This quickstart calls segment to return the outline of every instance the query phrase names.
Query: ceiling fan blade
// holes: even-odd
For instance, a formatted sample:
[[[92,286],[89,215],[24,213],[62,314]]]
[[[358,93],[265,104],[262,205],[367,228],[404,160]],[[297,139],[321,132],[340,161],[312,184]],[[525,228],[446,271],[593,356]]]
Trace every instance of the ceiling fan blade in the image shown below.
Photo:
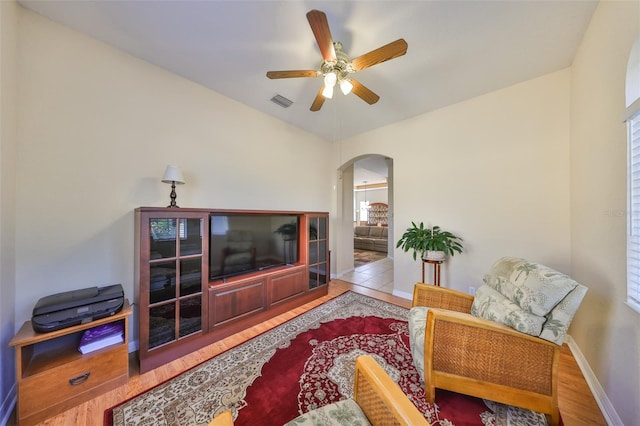
[[[399,39],[372,51],[358,57],[352,60],[351,64],[355,71],[359,71],[385,61],[404,55],[407,51],[408,45],[404,39]]]
[[[273,79],[289,78],[308,77],[317,77],[319,74],[317,70],[291,70],[287,71],[270,71],[266,74],[268,78]]]
[[[321,108],[325,100],[325,98],[322,93],[323,91],[323,86],[322,85],[314,100],[311,106],[310,110],[313,111],[319,111]]]
[[[336,55],[330,30],[325,13],[315,9],[307,12],[307,18],[314,34],[315,38],[324,60],[330,62],[336,61]]]
[[[357,81],[351,78],[351,83],[353,84],[352,93],[359,97],[370,105],[375,104],[379,100],[379,96],[363,85]]]

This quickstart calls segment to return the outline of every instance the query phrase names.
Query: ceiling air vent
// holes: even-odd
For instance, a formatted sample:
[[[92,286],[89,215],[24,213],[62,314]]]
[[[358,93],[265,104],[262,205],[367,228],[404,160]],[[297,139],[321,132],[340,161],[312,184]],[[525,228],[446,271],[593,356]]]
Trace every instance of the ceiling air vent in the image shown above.
[[[273,97],[270,100],[280,106],[284,108],[287,108],[294,102],[278,94]]]

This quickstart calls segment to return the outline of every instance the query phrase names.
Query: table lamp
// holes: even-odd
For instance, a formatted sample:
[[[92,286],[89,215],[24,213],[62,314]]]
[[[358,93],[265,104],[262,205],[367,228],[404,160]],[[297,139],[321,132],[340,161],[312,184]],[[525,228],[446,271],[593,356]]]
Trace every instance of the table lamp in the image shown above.
[[[175,201],[177,196],[175,190],[175,186],[185,184],[184,179],[182,174],[180,170],[177,166],[172,165],[168,165],[163,176],[162,181],[164,183],[171,184],[171,191],[170,196],[171,200],[170,205],[166,208],[179,208]]]

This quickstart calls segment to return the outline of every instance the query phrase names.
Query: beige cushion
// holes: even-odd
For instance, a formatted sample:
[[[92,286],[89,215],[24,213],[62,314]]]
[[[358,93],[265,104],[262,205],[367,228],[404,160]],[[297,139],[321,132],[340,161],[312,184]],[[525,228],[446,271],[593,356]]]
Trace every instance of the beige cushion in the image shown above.
[[[369,236],[369,227],[367,226],[356,226],[354,230],[354,234],[357,236]]]
[[[547,319],[543,327],[540,337],[553,342],[559,345],[563,343],[570,324],[587,291],[587,287],[578,284],[575,289],[570,292],[546,317]]]
[[[380,238],[382,237],[383,229],[382,227],[372,226],[374,227],[370,227],[369,232],[369,236],[372,237],[376,238]]]
[[[487,285],[482,285],[477,291],[471,310],[472,315],[505,325],[524,333],[535,336],[539,336],[546,318],[529,313],[522,309],[516,304]]]
[[[410,345],[413,361],[413,362],[423,382],[424,380],[424,360],[425,344],[426,322],[429,307],[417,306],[410,309],[408,317],[408,321]]]
[[[585,294],[588,289],[566,275],[545,266],[517,258],[505,257],[498,260],[484,277],[485,284],[478,289],[471,310],[472,315],[501,323],[524,333],[530,334],[561,345],[564,341],[569,326]]]
[[[540,264],[532,263],[522,259],[510,257],[503,257],[494,264],[484,277],[485,283],[529,313],[540,316],[545,316],[571,291],[579,284],[566,275]]]
[[[285,424],[285,426],[370,426],[371,424],[364,413],[358,405],[353,399],[346,399],[313,410],[303,414],[296,418]]]

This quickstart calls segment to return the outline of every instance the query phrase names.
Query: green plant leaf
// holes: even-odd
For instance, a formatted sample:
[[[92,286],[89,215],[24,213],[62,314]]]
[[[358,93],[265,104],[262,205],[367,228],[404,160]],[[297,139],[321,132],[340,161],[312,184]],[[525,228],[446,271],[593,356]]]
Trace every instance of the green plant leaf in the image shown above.
[[[462,238],[455,236],[452,232],[444,231],[438,226],[434,226],[430,228],[425,228],[424,223],[421,221],[419,227],[413,220],[410,227],[408,227],[400,239],[396,242],[396,248],[401,248],[406,252],[413,249],[413,259],[417,260],[418,254],[422,260],[426,251],[441,251],[452,256],[456,253],[462,253]]]

